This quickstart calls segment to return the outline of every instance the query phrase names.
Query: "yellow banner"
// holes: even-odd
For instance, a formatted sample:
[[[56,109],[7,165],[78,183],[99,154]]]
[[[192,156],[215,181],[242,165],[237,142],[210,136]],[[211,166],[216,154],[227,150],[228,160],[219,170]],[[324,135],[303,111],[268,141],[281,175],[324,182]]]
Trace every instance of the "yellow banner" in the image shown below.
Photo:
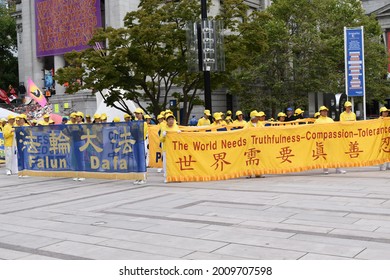
[[[162,150],[159,138],[159,134],[160,126],[158,125],[153,125],[148,127],[148,131],[149,149],[149,160],[148,167],[158,168],[162,168]]]
[[[194,132],[168,133],[166,142],[167,152],[167,181],[197,181],[220,180],[252,175],[271,174],[277,174],[302,171],[311,169],[368,166],[390,161],[390,119],[379,119],[375,120],[352,122],[339,122],[328,124],[315,124],[288,126],[273,126],[243,129],[221,132]]]

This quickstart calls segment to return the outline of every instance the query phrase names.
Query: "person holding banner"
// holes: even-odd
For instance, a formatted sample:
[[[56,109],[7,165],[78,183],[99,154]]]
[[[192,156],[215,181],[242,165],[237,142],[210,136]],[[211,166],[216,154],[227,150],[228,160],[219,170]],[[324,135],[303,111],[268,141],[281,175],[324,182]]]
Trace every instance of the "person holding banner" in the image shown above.
[[[135,112],[134,110],[135,116],[135,121],[143,121],[144,130],[143,128],[144,136],[145,154],[145,158],[146,165],[148,165],[148,161],[146,161],[149,157],[148,152],[149,154],[148,147],[148,126],[143,116],[144,114],[144,112],[142,108],[136,108]],[[137,180],[133,183],[137,185],[140,184],[145,184],[146,182],[146,172],[143,180]]]
[[[315,120],[314,124],[323,123],[333,123],[334,121],[332,118],[328,117],[328,109],[326,106],[322,106],[319,108],[320,116]],[[336,168],[336,173],[339,174],[345,174],[346,172],[345,170],[338,168]],[[328,175],[329,173],[328,168],[324,168],[323,170],[324,174]]]
[[[166,126],[161,127],[160,141],[162,144],[162,155],[163,165],[164,179],[164,183],[167,183],[166,176],[166,170],[167,172],[166,163],[166,149],[164,144],[166,140],[166,136],[169,131],[169,133],[176,132],[180,132],[179,128],[176,122],[175,118],[173,114],[166,114],[165,118],[167,123]]]
[[[8,123],[4,126],[3,131],[5,152],[6,170],[6,175],[10,176],[10,175],[19,173],[18,172],[17,153],[15,140],[15,130],[14,126],[15,122],[15,116],[13,115],[9,115],[8,118]]]
[[[379,118],[381,119],[389,117],[389,109],[386,109],[388,108],[384,106],[380,108],[380,114]],[[384,163],[380,165],[380,171],[383,171],[390,170],[390,162],[386,162],[388,163]]]
[[[345,111],[340,114],[340,121],[356,121],[356,115],[353,111],[352,113],[352,103],[350,101],[346,101],[344,104]]]
[[[258,110],[253,110],[250,114],[250,116],[251,120],[247,123],[246,124],[244,128],[257,127],[262,127],[263,125],[263,123],[259,122],[260,117],[262,117],[264,113],[262,114],[256,111]]]
[[[234,120],[233,124],[239,124],[244,126],[247,122],[244,120],[244,116],[242,112],[243,111],[238,110],[237,112],[236,110],[236,120]]]
[[[209,118],[211,115],[210,110],[206,110],[208,109],[204,110],[204,116],[199,119],[197,125],[198,126],[209,126],[211,123]],[[166,116],[165,117],[166,119]]]

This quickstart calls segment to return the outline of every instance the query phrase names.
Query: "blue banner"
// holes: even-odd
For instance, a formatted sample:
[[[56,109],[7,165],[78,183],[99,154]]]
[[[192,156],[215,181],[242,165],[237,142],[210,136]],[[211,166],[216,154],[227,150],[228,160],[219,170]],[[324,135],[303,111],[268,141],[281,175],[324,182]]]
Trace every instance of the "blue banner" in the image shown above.
[[[142,173],[146,172],[144,137],[144,126],[143,122],[137,121],[127,123],[113,123],[91,124],[69,125],[55,125],[30,127],[30,126],[16,128],[16,138],[17,142],[19,171],[27,170],[32,171],[46,171],[50,172],[63,171],[88,172],[129,173]]]
[[[4,141],[3,132],[0,132],[0,160],[5,160],[5,152]]]
[[[350,97],[360,96],[364,96],[365,94],[364,57],[364,50],[363,27],[353,29],[345,28],[345,54],[346,86],[346,94]]]

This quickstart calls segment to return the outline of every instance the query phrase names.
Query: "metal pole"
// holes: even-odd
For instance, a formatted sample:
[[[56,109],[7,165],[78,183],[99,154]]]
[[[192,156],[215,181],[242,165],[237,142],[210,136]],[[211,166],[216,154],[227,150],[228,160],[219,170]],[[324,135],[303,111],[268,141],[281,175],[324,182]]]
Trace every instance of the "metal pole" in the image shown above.
[[[203,60],[202,62],[204,77],[204,89],[205,105],[205,109],[210,109],[208,110],[212,111],[211,87],[211,79],[210,70],[205,68],[203,65]],[[201,0],[201,15],[202,21],[207,19],[207,0]],[[199,49],[203,58],[203,51],[202,47]],[[198,39],[199,37],[199,29],[198,27]]]

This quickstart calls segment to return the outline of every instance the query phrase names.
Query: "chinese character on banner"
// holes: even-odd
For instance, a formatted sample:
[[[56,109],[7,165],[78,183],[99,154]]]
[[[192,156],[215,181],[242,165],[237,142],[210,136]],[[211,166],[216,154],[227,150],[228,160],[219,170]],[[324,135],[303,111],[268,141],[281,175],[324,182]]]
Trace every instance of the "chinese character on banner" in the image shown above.
[[[246,156],[247,156],[246,165],[256,165],[258,166],[260,162],[260,159],[256,158],[257,157],[257,153],[260,153],[261,151],[262,150],[257,150],[254,148],[252,148],[243,154]]]
[[[25,137],[26,141],[24,141],[24,147],[21,149],[24,150],[27,145],[27,151],[32,154],[36,154],[40,152],[39,150],[40,150],[41,143],[38,142],[38,137],[33,135],[31,130],[30,129],[30,134]],[[20,131],[20,135],[24,135],[24,133]],[[21,138],[19,141],[23,142],[23,140]]]
[[[123,155],[124,154],[127,154],[132,152],[132,148],[131,145],[133,145],[137,142],[135,140],[130,138],[131,134],[131,131],[127,132],[127,127],[123,127],[124,130],[123,133],[121,133],[116,130],[113,131],[114,134],[119,135],[120,140],[119,143],[116,139],[112,139],[111,142],[111,143],[116,145],[115,146],[114,152],[117,153],[122,150]]]
[[[281,148],[281,151],[279,152],[281,156],[276,158],[281,158],[282,160],[281,164],[282,163],[287,162],[292,163],[292,162],[289,158],[294,156],[296,156],[292,154],[292,151],[288,145],[287,147],[285,147]]]
[[[221,152],[223,153],[213,154],[214,160],[215,158],[215,162],[214,164],[209,167],[211,167],[215,166],[215,170],[217,170],[221,165],[221,170],[222,172],[224,168],[224,164],[231,164],[231,163],[225,160],[226,154],[226,152]]]
[[[384,137],[386,138],[382,138],[381,148],[382,150],[383,151],[387,153],[389,153],[390,151],[390,137]]]
[[[354,143],[352,142],[349,143],[349,148],[350,148],[348,152],[345,152],[345,154],[349,154],[350,158],[357,158],[361,152],[364,152],[361,150],[359,150],[359,144],[356,140]]]
[[[195,163],[196,161],[192,159],[192,155],[189,155],[187,159],[187,156],[184,156],[184,160],[183,158],[179,158],[179,161],[175,162],[179,164],[180,164],[180,169],[181,171],[190,170],[195,170],[193,169],[195,168],[191,167],[192,163]]]
[[[87,149],[90,144],[97,152],[102,152],[103,150],[102,148],[96,145],[92,142],[92,138],[93,139],[97,138],[97,135],[92,135],[90,134],[90,130],[91,129],[87,128],[87,135],[83,135],[81,136],[81,140],[87,139],[85,144],[78,149],[81,151],[83,151]]]
[[[70,139],[71,138],[67,137],[61,130],[58,136],[55,133],[55,131],[51,131],[49,139],[50,142],[50,146],[49,151],[53,153],[51,154],[69,154],[70,152]]]
[[[312,150],[313,154],[312,152],[312,156],[314,159],[312,160],[316,160],[320,158],[321,157],[326,160],[326,158],[327,154],[324,151],[324,144],[321,142],[316,142],[316,150]]]

